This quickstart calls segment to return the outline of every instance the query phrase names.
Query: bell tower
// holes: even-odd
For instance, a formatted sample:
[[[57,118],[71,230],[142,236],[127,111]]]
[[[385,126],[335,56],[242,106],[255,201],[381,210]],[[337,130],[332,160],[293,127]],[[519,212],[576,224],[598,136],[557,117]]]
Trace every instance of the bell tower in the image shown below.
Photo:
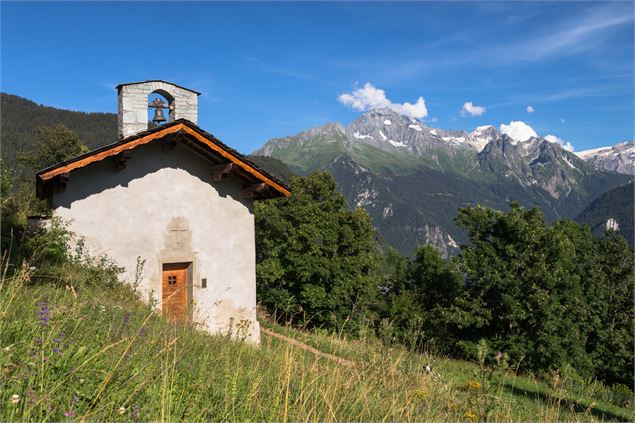
[[[198,121],[197,98],[200,93],[163,80],[149,80],[147,81],[121,84],[116,87],[118,94],[118,130],[120,140],[148,129],[148,107],[154,107],[157,111],[158,118],[154,121],[159,124],[166,120],[171,121],[178,119],[186,119],[197,125]],[[166,99],[167,103],[160,104],[155,100],[150,103],[149,98],[151,94],[158,94]],[[164,113],[168,113],[169,119],[162,117]]]

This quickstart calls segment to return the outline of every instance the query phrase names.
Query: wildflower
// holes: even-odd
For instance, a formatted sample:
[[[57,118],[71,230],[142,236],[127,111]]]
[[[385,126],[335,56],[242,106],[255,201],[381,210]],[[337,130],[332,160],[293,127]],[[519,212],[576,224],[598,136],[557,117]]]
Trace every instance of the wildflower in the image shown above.
[[[473,380],[469,380],[466,384],[466,388],[476,390],[480,389],[482,387],[480,383],[477,381]]]
[[[85,379],[82,378],[79,380],[80,384],[81,384],[85,383]]]
[[[503,357],[503,353],[500,351],[499,350],[496,354],[496,359],[499,360]]]
[[[39,316],[40,325],[44,327],[49,325],[50,315],[50,311],[47,304],[43,301],[38,301],[38,306],[40,307],[39,314],[38,312]]]
[[[18,404],[20,400],[20,396],[17,394],[13,394],[11,397],[10,402],[13,404]]]
[[[465,418],[469,420],[467,421],[474,422],[477,420],[477,416],[473,413],[469,411],[467,411],[464,415]]]
[[[122,407],[119,408],[118,411],[119,414],[122,415],[126,412],[126,408],[122,406]]]
[[[62,353],[63,349],[63,342],[65,338],[65,333],[66,332],[62,331],[59,336],[58,338],[54,338],[53,341],[53,347],[52,349],[53,353]]]
[[[65,411],[64,414],[65,417],[74,417],[75,415],[75,411],[71,410],[69,411]]]

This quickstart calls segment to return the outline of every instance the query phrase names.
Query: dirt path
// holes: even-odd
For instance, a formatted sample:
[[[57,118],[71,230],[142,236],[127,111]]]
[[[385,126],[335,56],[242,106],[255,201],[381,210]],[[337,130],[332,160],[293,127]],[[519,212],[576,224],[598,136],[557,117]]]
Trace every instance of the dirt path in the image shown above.
[[[306,344],[292,338],[274,332],[268,329],[261,327],[261,332],[267,335],[284,341],[298,348],[309,352],[323,358],[342,364],[353,367],[355,367],[356,363],[352,361],[342,358],[332,354],[322,352]]]

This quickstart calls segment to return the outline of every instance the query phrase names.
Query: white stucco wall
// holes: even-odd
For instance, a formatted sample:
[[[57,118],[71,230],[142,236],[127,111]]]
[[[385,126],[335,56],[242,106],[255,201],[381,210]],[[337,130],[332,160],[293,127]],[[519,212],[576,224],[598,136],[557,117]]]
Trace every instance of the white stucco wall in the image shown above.
[[[235,335],[238,323],[249,323],[249,340],[259,343],[259,328],[256,318],[255,240],[252,201],[243,198],[241,181],[230,176],[219,182],[211,182],[211,163],[179,143],[174,150],[167,149],[159,142],[135,148],[125,170],[116,170],[113,159],[107,159],[71,173],[66,191],[53,193],[52,203],[55,215],[70,223],[70,228],[76,235],[84,237],[87,250],[93,255],[106,254],[125,268],[124,280],[134,282],[138,256],[145,261],[139,288],[143,299],[148,299],[151,292],[161,305],[162,267],[163,263],[192,262],[192,275],[193,322],[200,324],[211,333],[232,331]],[[207,278],[207,288],[201,288],[201,278]],[[186,231],[173,232],[177,225]]]

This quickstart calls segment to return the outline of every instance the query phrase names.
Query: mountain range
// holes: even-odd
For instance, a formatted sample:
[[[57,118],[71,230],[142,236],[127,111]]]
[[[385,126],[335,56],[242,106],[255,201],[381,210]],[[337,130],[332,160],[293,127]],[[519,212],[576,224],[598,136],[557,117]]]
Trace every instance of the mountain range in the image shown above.
[[[333,174],[350,205],[364,208],[370,213],[381,236],[404,254],[411,254],[415,246],[430,242],[447,254],[456,250],[466,236],[453,222],[459,207],[475,204],[505,210],[513,200],[527,207],[540,207],[547,219],[574,218],[593,201],[612,189],[630,182],[633,178],[615,171],[628,173],[628,164],[632,168],[635,143],[631,142],[580,153],[581,157],[565,149],[551,137],[528,137],[519,141],[493,126],[479,126],[471,132],[433,128],[421,122],[398,114],[389,109],[368,111],[346,127],[334,122],[293,136],[269,140],[249,158],[286,180],[294,174],[305,175],[318,170],[328,170]],[[37,126],[61,123],[74,130],[89,148],[96,148],[113,142],[116,138],[116,115],[111,113],[88,113],[63,110],[40,105],[15,95],[0,93],[2,118],[1,132],[3,161],[12,166],[17,155],[33,146]],[[597,207],[592,214],[595,220],[606,222],[611,216],[600,217],[600,211],[607,207]],[[628,214],[621,213],[619,226],[628,228]]]
[[[516,139],[492,126],[480,126],[470,132],[429,127],[420,121],[398,114],[387,108],[367,111],[346,127],[336,122],[310,129],[293,136],[269,140],[253,154],[276,158],[287,164],[292,171],[302,175],[318,170],[327,170],[332,173],[350,204],[367,210],[384,239],[403,253],[411,254],[415,247],[424,243],[431,243],[446,254],[453,253],[466,236],[454,223],[458,208],[476,204],[505,210],[513,200],[526,207],[539,207],[550,221],[561,218],[574,218],[592,201],[611,189],[630,182],[630,176],[601,168],[601,161],[591,154],[585,160],[565,148],[553,137],[529,136],[525,139]]]

